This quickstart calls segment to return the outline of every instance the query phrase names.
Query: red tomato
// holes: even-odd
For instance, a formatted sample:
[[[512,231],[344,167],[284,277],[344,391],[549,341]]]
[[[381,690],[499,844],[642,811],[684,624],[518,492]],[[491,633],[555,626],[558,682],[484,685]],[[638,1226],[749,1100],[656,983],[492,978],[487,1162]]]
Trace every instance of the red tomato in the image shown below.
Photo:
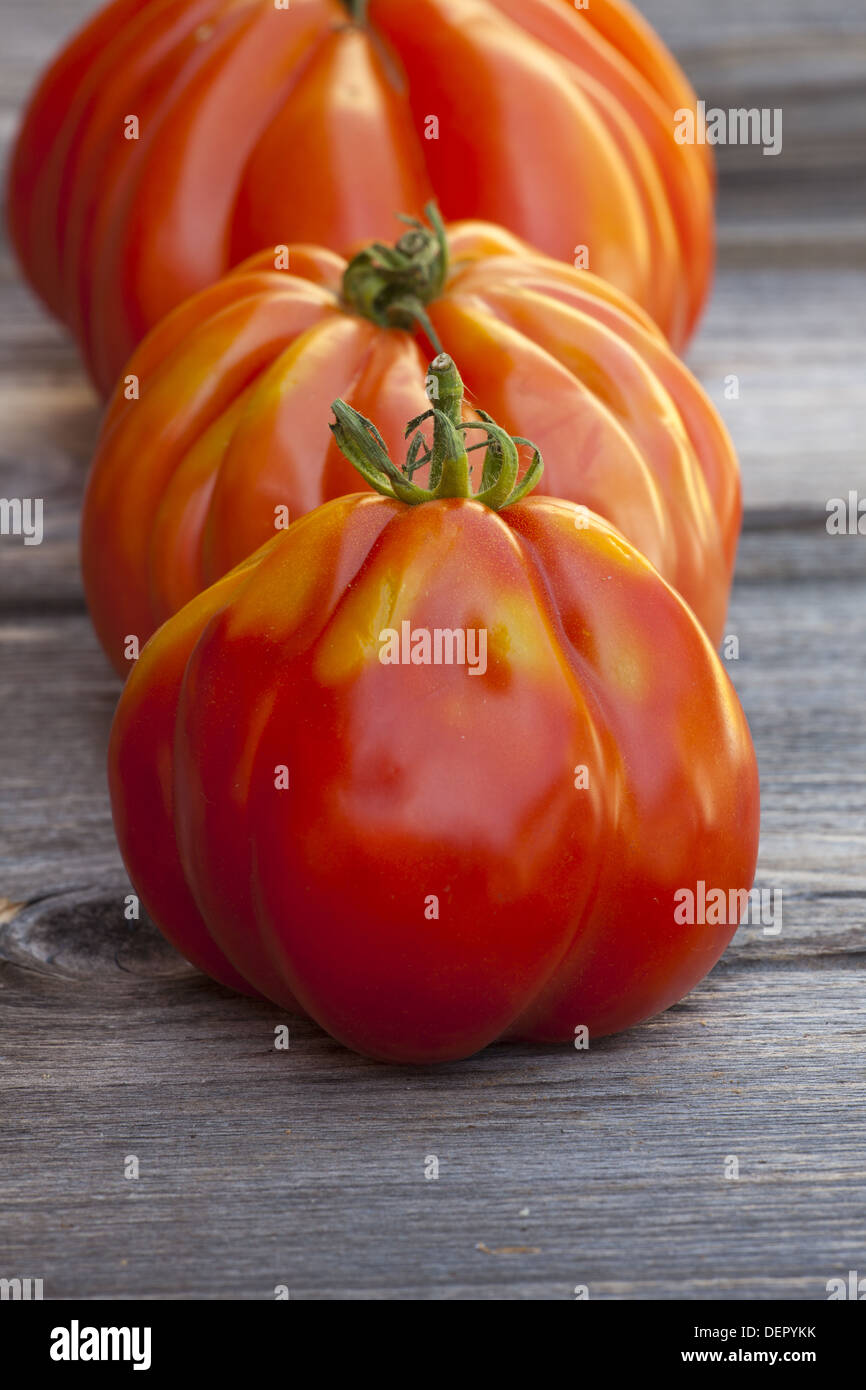
[[[690,85],[651,28],[623,0],[595,0],[583,10],[567,0],[305,0],[277,10],[272,0],[114,0],[61,52],[32,98],[12,160],[9,197],[12,237],[31,284],[77,337],[94,380],[107,391],[138,341],[167,311],[264,245],[308,241],[343,252],[363,239],[394,236],[396,212],[418,213],[433,196],[447,218],[483,218],[501,223],[549,254],[567,261],[588,253],[588,267],[627,292],[649,311],[677,347],[687,338],[705,297],[712,266],[713,174],[708,146],[678,144],[674,112],[696,106]]]
[[[434,418],[431,501],[391,464],[367,423],[338,401],[336,433],[350,457],[386,495],[348,494],[307,514],[167,622],[146,647],[122,694],[110,742],[110,781],[117,832],[128,870],[146,908],[178,949],[217,979],[307,1013],[341,1042],[373,1057],[419,1063],[467,1056],[500,1036],[565,1041],[585,1026],[592,1038],[628,1027],[679,1000],[718,959],[737,920],[684,926],[676,915],[681,892],[746,890],[752,884],[758,837],[758,780],[749,729],[726,675],[694,615],[644,558],[601,518],[560,500],[514,497],[518,450],[493,423],[480,485],[490,506],[469,495],[466,446],[452,364],[442,356],[432,366],[442,388]]]
[[[434,233],[415,226],[395,248],[367,248],[348,266],[334,253],[311,247],[290,248],[291,275],[273,270],[273,253],[261,256],[177,309],[145,340],[127,368],[139,383],[140,399],[128,399],[123,382],[114,395],[99,440],[85,501],[82,542],[85,587],[96,629],[117,670],[125,671],[125,639],[132,633],[142,642],[173,612],[268,539],[276,523],[358,487],[359,479],[334,445],[326,425],[329,403],[338,395],[378,422],[392,453],[402,449],[405,421],[425,409],[423,331],[410,332],[419,315],[459,364],[472,398],[515,434],[533,438],[546,458],[545,491],[586,505],[611,521],[688,600],[716,643],[722,633],[740,518],[739,472],[730,440],[712,404],[642,311],[606,283],[533,251],[504,230],[472,222]]]

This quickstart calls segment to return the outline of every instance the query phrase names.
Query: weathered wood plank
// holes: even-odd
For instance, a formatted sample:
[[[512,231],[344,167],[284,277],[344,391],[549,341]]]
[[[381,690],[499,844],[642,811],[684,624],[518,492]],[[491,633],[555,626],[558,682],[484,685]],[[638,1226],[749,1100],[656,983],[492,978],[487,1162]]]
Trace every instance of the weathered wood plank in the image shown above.
[[[571,1298],[576,1284],[588,1284],[591,1298],[823,1298],[827,1278],[863,1266],[864,1116],[852,1103],[862,1088],[862,1029],[854,974],[834,961],[832,972],[814,963],[718,970],[684,1004],[634,1033],[602,1041],[588,1051],[498,1046],[467,1062],[418,1073],[383,1067],[346,1053],[309,1024],[294,1024],[289,1051],[273,1050],[274,1012],[196,980],[141,981],[128,974],[123,989],[97,992],[7,966],[0,976],[8,1021],[0,1083],[7,1119],[0,1142],[5,1263],[45,1280],[46,1297],[268,1298],[284,1283],[294,1298]],[[123,1178],[126,1156],[140,1160],[139,1180]],[[439,1158],[439,1181],[423,1178],[428,1155]],[[739,1159],[739,1180],[723,1176],[729,1155]]]

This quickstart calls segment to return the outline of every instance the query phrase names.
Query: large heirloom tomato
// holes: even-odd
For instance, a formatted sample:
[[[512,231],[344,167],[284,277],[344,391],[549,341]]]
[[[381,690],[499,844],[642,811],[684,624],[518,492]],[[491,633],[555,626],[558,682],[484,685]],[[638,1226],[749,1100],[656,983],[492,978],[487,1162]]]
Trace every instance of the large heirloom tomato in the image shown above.
[[[344,253],[362,239],[393,237],[397,211],[416,213],[434,196],[448,219],[477,217],[499,222],[558,259],[588,254],[590,269],[625,290],[650,312],[677,347],[689,335],[706,293],[712,262],[713,175],[708,146],[676,142],[675,111],[696,106],[690,86],[652,29],[622,0],[595,0],[583,9],[566,0],[336,0],[295,0],[281,8],[271,0],[114,0],[64,49],[35,92],[15,151],[10,182],[11,229],[19,257],[35,289],[78,338],[94,380],[107,389],[144,333],[177,304],[265,245],[310,241]]]
[[[740,519],[739,471],[729,438],[712,404],[642,311],[603,281],[533,251],[502,229],[474,222],[434,232],[415,225],[394,248],[373,245],[347,265],[337,254],[313,247],[289,248],[290,274],[275,270],[272,250],[182,305],[150,334],[127,367],[141,394],[121,383],[107,412],[85,498],[82,544],[86,593],[98,635],[118,670],[124,671],[125,638],[144,640],[167,617],[268,539],[279,522],[358,487],[358,477],[333,443],[326,424],[330,402],[338,395],[378,422],[391,452],[400,451],[405,420],[426,408],[423,384],[429,334],[458,362],[474,404],[491,411],[510,432],[533,438],[545,456],[545,492],[585,504],[611,521],[689,601],[715,642],[722,632]]]
[[[421,1062],[464,1057],[501,1036],[562,1041],[587,1027],[591,1038],[628,1027],[679,1000],[712,966],[733,934],[756,865],[758,778],[747,724],[727,676],[692,611],[608,522],[568,502],[519,495],[539,474],[537,458],[517,488],[517,444],[487,418],[470,426],[489,435],[478,494],[472,497],[454,365],[440,356],[430,370],[439,389],[430,446],[415,438],[401,472],[367,422],[338,401],[335,431],[348,456],[380,492],[342,496],[303,517],[167,622],[147,645],[122,692],[110,743],[110,780],[117,836],[132,880],[152,918],[187,957],[218,980],[305,1012],[345,1044],[377,1058]],[[430,486],[425,492],[409,478],[430,447]],[[714,903],[690,926],[678,905]]]

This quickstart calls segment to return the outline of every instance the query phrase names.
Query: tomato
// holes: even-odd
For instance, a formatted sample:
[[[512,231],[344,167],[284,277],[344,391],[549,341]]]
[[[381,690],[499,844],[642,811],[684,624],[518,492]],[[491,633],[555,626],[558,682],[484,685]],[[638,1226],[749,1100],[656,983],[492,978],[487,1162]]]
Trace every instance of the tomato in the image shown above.
[[[418,213],[435,196],[447,219],[478,218],[502,223],[540,249],[569,262],[588,255],[588,267],[638,300],[679,347],[691,330],[707,292],[713,257],[713,171],[708,146],[677,143],[674,112],[696,106],[693,91],[660,40],[624,0],[596,0],[580,10],[569,0],[298,0],[281,9],[270,0],[115,0],[68,44],[40,83],[29,106],[10,169],[10,230],[25,272],[40,295],[76,336],[95,382],[108,391],[138,340],[174,306],[265,245],[307,241],[344,252],[362,240],[393,237],[397,212]]]
[[[532,250],[504,230],[474,222],[434,231],[415,225],[394,248],[369,246],[349,263],[319,247],[289,248],[290,274],[275,271],[273,253],[262,255],[177,309],[141,344],[106,414],[85,499],[82,539],[85,588],[98,635],[118,670],[123,671],[127,636],[144,641],[162,621],[269,538],[275,526],[358,486],[360,480],[331,440],[326,424],[329,402],[340,395],[378,423],[392,452],[400,451],[405,421],[426,407],[423,385],[429,333],[457,360],[474,403],[492,412],[510,432],[534,438],[546,458],[545,491],[585,504],[613,522],[688,599],[715,642],[721,637],[740,519],[739,471],[730,440],[713,406],[644,313],[608,284]]]
[[[684,892],[731,895],[752,885],[758,836],[758,775],[746,721],[723,668],[689,607],[610,523],[570,502],[523,495],[540,472],[537,456],[517,486],[517,446],[488,416],[461,425],[459,380],[448,356],[431,367],[434,437],[416,435],[403,470],[393,465],[372,425],[342,401],[335,404],[335,438],[377,491],[346,495],[309,512],[169,620],[146,646],[121,695],[110,745],[110,782],[116,829],[129,872],[143,903],[171,942],[214,978],[307,1014],[346,1045],[377,1058],[421,1063],[463,1057],[502,1037],[564,1042],[586,1027],[590,1040],[630,1026],[679,1000],[713,965],[736,928],[737,917],[685,926],[677,908]],[[488,444],[475,496],[469,488],[467,438],[481,428]],[[428,488],[420,488],[409,465],[430,452]]]

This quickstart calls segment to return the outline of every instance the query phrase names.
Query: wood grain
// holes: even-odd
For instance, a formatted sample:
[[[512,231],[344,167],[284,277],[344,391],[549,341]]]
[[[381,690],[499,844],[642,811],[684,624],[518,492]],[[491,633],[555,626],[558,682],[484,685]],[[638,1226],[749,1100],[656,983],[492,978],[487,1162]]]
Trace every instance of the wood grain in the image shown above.
[[[118,688],[86,623],[77,572],[77,509],[99,412],[69,344],[20,284],[7,247],[0,245],[0,494],[44,497],[47,538],[40,548],[0,539],[0,1114],[0,1276],[44,1277],[46,1297],[271,1298],[278,1283],[307,1299],[569,1299],[585,1283],[592,1298],[823,1299],[828,1278],[866,1267],[863,966],[866,955],[866,738],[863,695],[866,640],[866,537],[830,538],[823,523],[827,499],[866,486],[864,462],[863,65],[866,15],[850,1],[645,0],[644,10],[673,45],[710,105],[783,105],[786,147],[777,161],[740,148],[720,150],[720,265],[715,295],[689,359],[722,411],[742,458],[747,511],[728,630],[740,639],[740,659],[728,665],[752,725],[762,774],[763,826],[758,885],[782,894],[783,931],[775,937],[745,926],[718,967],[688,999],[662,1017],[587,1051],[498,1045],[468,1062],[421,1071],[380,1066],[347,1053],[311,1024],[292,1020],[289,1051],[274,1050],[275,1009],[227,993],[186,966],[147,921],[127,923],[122,902],[129,889],[112,835],[104,778],[105,741]],[[6,146],[35,71],[91,8],[89,0],[7,0],[0,68],[0,140]],[[424,1180],[426,1156],[439,1157],[439,1181]],[[124,1178],[126,1156],[138,1156],[140,1178]],[[723,1176],[729,1155],[739,1158],[740,1179]],[[739,399],[724,396],[729,376],[739,378]]]

